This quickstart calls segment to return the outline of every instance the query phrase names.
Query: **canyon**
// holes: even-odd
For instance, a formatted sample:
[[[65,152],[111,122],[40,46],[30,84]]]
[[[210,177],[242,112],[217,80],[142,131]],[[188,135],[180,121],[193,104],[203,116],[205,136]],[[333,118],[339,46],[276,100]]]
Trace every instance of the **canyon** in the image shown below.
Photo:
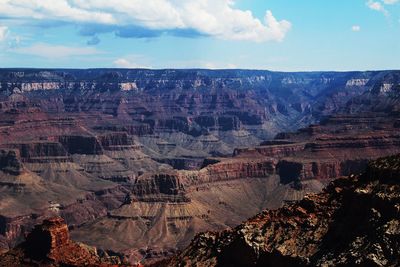
[[[127,70],[123,69],[59,70],[5,69],[0,71],[0,246],[5,252],[20,244],[35,225],[51,217],[62,217],[68,227],[72,240],[82,242],[118,257],[121,262],[130,263],[141,261],[151,263],[174,255],[186,247],[197,233],[207,231],[222,231],[235,226],[266,209],[277,209],[288,203],[301,200],[310,193],[320,192],[335,178],[364,172],[370,160],[400,153],[400,71],[283,73],[279,72],[240,70]]]

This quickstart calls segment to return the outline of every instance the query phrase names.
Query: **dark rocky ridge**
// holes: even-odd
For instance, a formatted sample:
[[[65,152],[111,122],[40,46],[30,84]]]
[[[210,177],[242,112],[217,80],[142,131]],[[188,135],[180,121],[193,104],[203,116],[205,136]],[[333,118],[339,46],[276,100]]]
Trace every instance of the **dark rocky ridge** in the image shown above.
[[[308,195],[298,203],[287,205],[277,210],[267,210],[250,219],[234,229],[218,233],[210,232],[197,235],[188,248],[174,258],[168,263],[160,264],[160,266],[276,266],[398,266],[400,262],[400,209],[400,155],[372,161],[364,174],[336,180],[330,184],[321,194]]]

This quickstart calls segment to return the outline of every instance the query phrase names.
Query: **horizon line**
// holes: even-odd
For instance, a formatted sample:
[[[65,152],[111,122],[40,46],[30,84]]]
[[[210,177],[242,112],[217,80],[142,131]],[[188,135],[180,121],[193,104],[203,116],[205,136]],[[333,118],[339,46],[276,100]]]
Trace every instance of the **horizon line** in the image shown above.
[[[356,70],[352,69],[346,70],[299,70],[287,71],[266,69],[252,68],[129,68],[107,67],[81,68],[69,67],[42,67],[0,67],[0,71],[9,70],[134,70],[157,71],[175,70],[184,71],[263,71],[267,72],[288,73],[309,73],[324,72],[328,73],[330,72],[335,73],[358,72],[375,72],[396,71],[400,71],[400,69],[374,69]]]

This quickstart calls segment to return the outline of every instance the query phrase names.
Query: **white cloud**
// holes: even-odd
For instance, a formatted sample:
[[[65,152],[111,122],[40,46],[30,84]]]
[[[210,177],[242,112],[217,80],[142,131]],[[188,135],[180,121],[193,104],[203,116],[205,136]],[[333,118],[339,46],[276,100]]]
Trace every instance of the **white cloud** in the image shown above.
[[[36,43],[31,46],[12,49],[11,51],[17,53],[30,55],[48,58],[52,59],[72,57],[73,56],[83,56],[100,54],[101,52],[91,47],[72,47],[60,45],[54,45],[43,43]]]
[[[373,10],[381,12],[385,15],[387,16],[389,14],[387,10],[385,9],[384,5],[380,2],[375,1],[371,0],[370,0],[366,3],[369,8]]]
[[[4,41],[6,38],[8,34],[8,27],[4,26],[0,26],[0,42]]]
[[[70,4],[68,0],[0,0],[0,14],[11,17],[18,18],[27,18],[43,20],[48,19],[55,19],[67,21],[84,22],[113,23],[116,22],[115,21],[112,15],[102,12],[86,10],[75,7]]]
[[[233,2],[228,0],[189,0],[177,7],[182,21],[187,28],[193,28],[203,33],[218,37],[218,38],[236,40],[249,40],[259,42],[275,40],[275,41],[282,41],[286,34],[290,29],[291,23],[285,20],[279,21],[273,16],[271,11],[266,11],[264,21],[255,18],[250,11],[245,11],[233,8]]]
[[[359,32],[361,29],[362,28],[358,25],[353,25],[351,28],[351,30],[355,32]]]
[[[151,68],[148,66],[146,66],[133,62],[132,61],[125,58],[119,58],[113,62],[113,65],[119,68]]]
[[[262,21],[254,16],[251,11],[235,8],[233,0],[112,0],[0,0],[0,15],[17,18],[45,20],[59,20],[68,22],[93,23],[121,26],[135,25],[156,30],[192,29],[204,34],[223,39],[236,40],[244,40],[260,42],[269,41],[282,41],[291,27],[291,23],[285,20],[278,21],[273,15],[271,11],[267,11]]]
[[[384,10],[384,9],[383,5],[379,2],[375,2],[371,0],[370,0],[367,2],[367,6],[371,9],[378,11],[380,11]]]

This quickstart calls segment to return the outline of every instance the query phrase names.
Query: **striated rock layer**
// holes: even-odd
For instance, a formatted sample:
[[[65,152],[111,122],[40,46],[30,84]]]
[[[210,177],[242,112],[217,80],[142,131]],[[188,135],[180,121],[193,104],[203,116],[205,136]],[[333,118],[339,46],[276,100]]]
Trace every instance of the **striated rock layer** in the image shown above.
[[[235,147],[254,145],[280,132],[294,130],[303,127],[337,111],[350,99],[377,88],[396,88],[398,71],[358,72],[342,72],[282,73],[278,72],[243,70],[114,70],[107,69],[71,70],[59,70],[5,69],[0,71],[0,113],[4,113],[0,119],[0,125],[4,125],[4,140],[13,141],[27,139],[23,136],[9,134],[18,130],[34,130],[33,136],[44,137],[47,129],[56,137],[64,134],[58,140],[69,148],[69,152],[96,154],[100,152],[99,142],[91,134],[101,132],[124,132],[136,136],[146,146],[146,152],[154,158],[159,159],[176,157],[182,159],[204,156],[230,155]],[[69,128],[60,133],[60,129]]]
[[[304,199],[294,204],[287,205],[277,210],[266,210],[233,229],[220,232],[208,232],[197,235],[188,248],[172,259],[166,266],[321,266],[399,266],[400,259],[400,155],[386,158],[382,158],[369,164],[366,172],[358,176],[353,175],[335,180],[320,194],[307,195]]]

